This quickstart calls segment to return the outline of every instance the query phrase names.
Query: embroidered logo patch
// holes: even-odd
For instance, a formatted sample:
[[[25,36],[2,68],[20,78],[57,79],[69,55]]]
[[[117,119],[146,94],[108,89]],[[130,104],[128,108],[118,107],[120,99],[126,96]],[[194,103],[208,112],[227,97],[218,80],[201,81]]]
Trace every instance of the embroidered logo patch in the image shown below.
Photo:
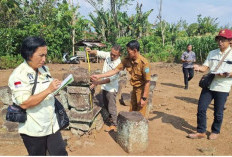
[[[147,68],[149,67],[145,68],[144,72],[145,70],[145,73],[149,73],[149,68]]]

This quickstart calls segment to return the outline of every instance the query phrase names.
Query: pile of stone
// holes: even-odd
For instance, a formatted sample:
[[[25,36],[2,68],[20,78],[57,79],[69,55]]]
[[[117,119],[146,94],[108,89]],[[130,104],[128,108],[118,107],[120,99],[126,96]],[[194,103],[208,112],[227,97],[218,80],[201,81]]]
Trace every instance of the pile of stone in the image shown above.
[[[89,74],[87,69],[81,68],[76,66],[70,68],[68,72],[63,76],[64,78],[70,74],[73,74],[74,78],[74,82],[73,82],[68,86],[60,91],[56,97],[62,104],[66,110],[70,120],[70,124],[68,129],[70,129],[73,134],[80,136],[90,132],[94,129],[98,131],[102,128],[104,124],[103,119],[100,113],[101,109],[98,101],[94,99],[94,92],[89,89],[89,83],[90,79]],[[0,98],[3,104],[4,104],[1,110],[3,117],[4,121],[2,125],[9,131],[16,131],[18,123],[14,123],[5,121],[5,116],[7,107],[12,104],[10,88],[6,86],[4,87],[0,87]]]

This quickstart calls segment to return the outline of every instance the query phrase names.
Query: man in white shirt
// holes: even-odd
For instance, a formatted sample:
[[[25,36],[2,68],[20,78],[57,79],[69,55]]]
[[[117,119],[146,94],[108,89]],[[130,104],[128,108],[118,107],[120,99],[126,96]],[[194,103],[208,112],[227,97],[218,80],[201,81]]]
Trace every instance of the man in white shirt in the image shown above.
[[[94,81],[90,87],[91,89],[97,86],[98,85],[103,85],[101,86],[103,97],[103,102],[105,107],[109,113],[110,119],[110,125],[108,129],[105,131],[109,131],[113,130],[116,131],[117,123],[117,115],[116,100],[116,96],[118,89],[118,81],[119,75],[117,74],[112,76],[101,80],[95,81]],[[115,45],[111,48],[111,52],[107,52],[95,50],[91,50],[88,46],[86,49],[86,50],[89,54],[93,54],[96,55],[101,58],[104,58],[105,60],[103,67],[102,73],[104,73],[116,68],[121,62],[120,57],[121,48],[119,45]]]

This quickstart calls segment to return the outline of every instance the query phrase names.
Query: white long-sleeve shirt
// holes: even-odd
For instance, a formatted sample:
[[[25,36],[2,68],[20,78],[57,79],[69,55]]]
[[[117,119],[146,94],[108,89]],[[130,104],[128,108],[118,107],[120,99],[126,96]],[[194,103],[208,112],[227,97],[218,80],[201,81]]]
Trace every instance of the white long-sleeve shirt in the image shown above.
[[[104,58],[105,60],[103,67],[102,73],[105,73],[116,68],[121,62],[120,56],[117,60],[111,61],[110,52],[98,51],[97,52],[97,56],[101,58]],[[110,80],[110,82],[106,84],[103,84],[101,87],[102,90],[105,90],[111,92],[117,92],[118,90],[118,84],[119,74],[116,74],[110,77],[108,77]]]

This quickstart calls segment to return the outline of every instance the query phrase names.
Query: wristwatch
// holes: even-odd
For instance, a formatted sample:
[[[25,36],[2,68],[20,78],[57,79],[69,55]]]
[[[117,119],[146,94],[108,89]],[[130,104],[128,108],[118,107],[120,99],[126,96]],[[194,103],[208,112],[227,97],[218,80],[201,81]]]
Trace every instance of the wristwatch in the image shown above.
[[[142,100],[145,101],[148,99],[146,97],[142,97]]]

